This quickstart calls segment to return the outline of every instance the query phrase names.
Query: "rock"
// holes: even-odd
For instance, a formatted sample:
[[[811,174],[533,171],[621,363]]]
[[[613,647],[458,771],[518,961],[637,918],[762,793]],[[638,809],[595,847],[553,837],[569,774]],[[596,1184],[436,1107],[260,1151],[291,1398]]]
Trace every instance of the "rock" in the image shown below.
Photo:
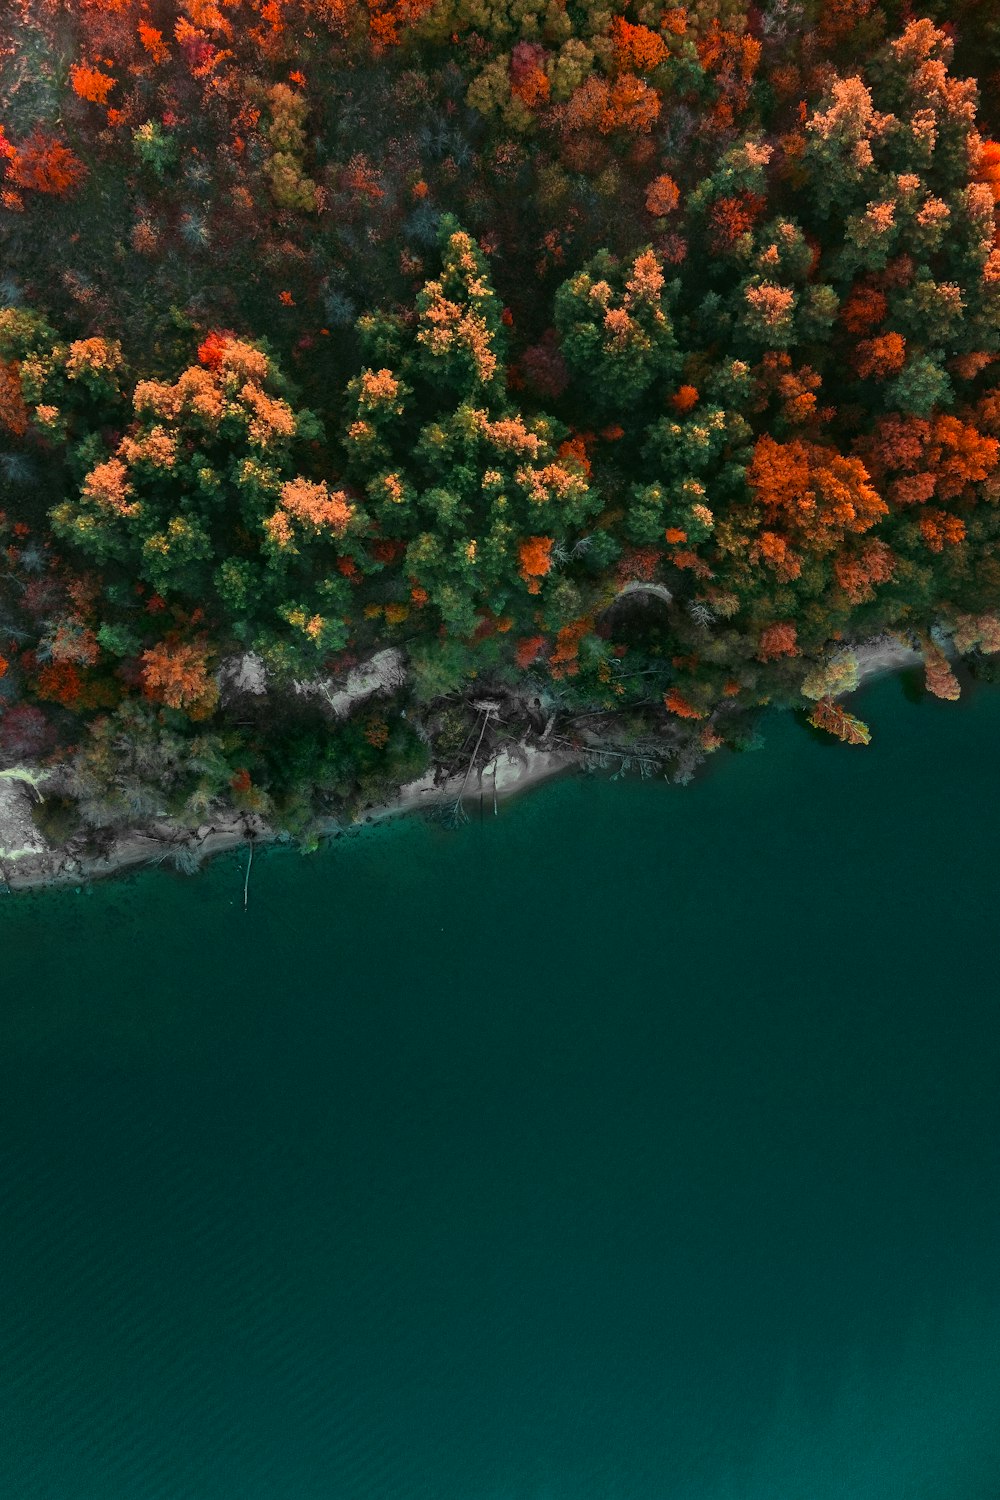
[[[267,676],[263,660],[255,652],[247,652],[240,656],[229,657],[222,662],[217,673],[217,679],[221,696],[224,701],[241,694],[255,696],[264,695],[267,689]]]
[[[34,822],[32,815],[33,793],[24,781],[8,778],[0,780],[0,859],[13,860],[48,852],[49,846]]]
[[[338,717],[347,717],[355,705],[374,695],[391,693],[405,681],[405,671],[402,652],[397,648],[386,648],[350,672],[344,682],[338,686],[331,678],[296,683],[296,691],[304,695],[322,697]]]
[[[654,597],[669,605],[673,600],[673,595],[666,585],[638,580],[634,580],[625,584],[617,594],[614,604],[623,598],[636,594]]]

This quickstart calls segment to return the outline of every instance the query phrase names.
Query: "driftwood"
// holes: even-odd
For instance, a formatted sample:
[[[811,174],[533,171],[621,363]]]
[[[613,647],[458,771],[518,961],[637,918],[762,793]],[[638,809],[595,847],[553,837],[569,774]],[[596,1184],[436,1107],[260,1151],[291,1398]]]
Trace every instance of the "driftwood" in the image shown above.
[[[252,867],[254,848],[254,837],[251,833],[249,843],[249,854],[244,885],[244,894],[243,907],[245,913],[248,906],[248,893],[250,876]]]

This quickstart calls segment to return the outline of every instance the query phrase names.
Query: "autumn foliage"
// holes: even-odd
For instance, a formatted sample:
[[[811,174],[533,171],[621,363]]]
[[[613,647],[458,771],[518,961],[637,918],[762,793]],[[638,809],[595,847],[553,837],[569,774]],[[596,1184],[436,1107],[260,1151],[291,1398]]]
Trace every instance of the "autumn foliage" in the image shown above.
[[[823,698],[817,703],[809,718],[809,722],[815,727],[831,734],[845,743],[853,745],[867,745],[870,741],[870,731],[864,723],[849,713],[829,698]]]
[[[185,710],[194,718],[205,717],[214,707],[218,694],[217,687],[208,670],[206,645],[197,643],[165,640],[143,653],[141,674],[144,693],[150,698],[171,708]]]
[[[955,701],[962,695],[960,685],[941,648],[926,635],[920,642],[924,658],[926,687],[928,692],[941,699]]]
[[[44,194],[60,196],[69,193],[81,183],[87,172],[83,163],[67,145],[56,137],[48,137],[37,131],[16,150],[9,160],[5,179],[12,185]]]
[[[913,9],[877,0],[827,0],[804,11],[739,1],[628,5],[494,4],[487,0],[49,0],[13,6],[0,56],[0,209],[7,229],[0,292],[0,719],[46,743],[97,745],[111,764],[115,713],[134,735],[230,733],[217,786],[263,809],[289,763],[329,794],[380,795],[375,766],[399,750],[404,699],[416,711],[514,691],[523,672],[550,679],[561,714],[634,715],[629,734],[663,736],[675,765],[740,738],[739,717],[768,704],[806,703],[813,724],[854,745],[868,732],[838,701],[855,687],[863,642],[888,633],[923,642],[930,692],[955,697],[946,638],[985,675],[1000,638],[1000,48],[985,6]],[[388,644],[401,653],[405,686],[348,730],[355,781],[334,750],[272,754],[283,727],[253,728],[230,712],[226,685],[239,663],[325,714],[344,676]]]
[[[86,64],[74,64],[70,70],[70,77],[73,90],[81,99],[100,105],[106,105],[109,95],[115,84],[114,77]]]
[[[539,586],[537,580],[549,572],[551,565],[552,538],[547,537],[530,537],[520,544],[518,551],[521,575],[528,584],[529,592],[538,592]]]

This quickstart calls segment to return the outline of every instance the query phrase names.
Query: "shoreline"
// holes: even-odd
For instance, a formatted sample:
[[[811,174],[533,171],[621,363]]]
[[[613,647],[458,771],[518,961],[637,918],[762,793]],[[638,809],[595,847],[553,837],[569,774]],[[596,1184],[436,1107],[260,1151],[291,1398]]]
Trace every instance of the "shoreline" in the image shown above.
[[[858,688],[870,680],[884,675],[923,665],[923,657],[920,651],[895,637],[885,636],[851,647],[858,664]]]
[[[175,853],[183,862],[185,851],[194,871],[205,861],[236,848],[290,842],[289,835],[270,829],[260,817],[238,813],[178,837],[178,828],[166,822],[120,831],[105,854],[75,856],[69,849],[46,846],[30,815],[29,794],[39,795],[35,782],[45,779],[29,767],[0,773],[0,828],[5,844],[11,829],[28,842],[10,852],[0,847],[0,896],[45,888],[75,886],[140,868],[155,867]],[[337,833],[361,829],[390,818],[428,811],[453,803],[457,807],[482,794],[497,804],[583,764],[583,755],[568,749],[546,749],[543,744],[521,742],[505,749],[477,771],[474,783],[457,774],[438,784],[433,769],[416,781],[402,786],[394,802],[369,809],[351,823],[342,824],[332,819],[319,835],[325,840]],[[923,664],[921,652],[888,635],[850,647],[858,662],[858,688],[874,679]]]
[[[188,851],[199,867],[206,861],[235,848],[290,843],[289,835],[271,829],[255,815],[235,814],[184,837],[171,836],[170,826],[124,830],[116,836],[107,854],[77,857],[65,849],[39,847],[41,837],[32,823],[35,845],[11,852],[0,852],[0,895],[40,889],[76,886],[139,868],[154,868],[176,852]],[[494,758],[463,791],[463,776],[457,775],[435,786],[433,772],[400,788],[399,797],[391,803],[369,809],[349,824],[331,820],[320,832],[322,840],[343,832],[358,831],[387,819],[430,810],[451,803],[467,802],[480,793],[503,802],[580,764],[581,757],[570,751],[520,744]]]

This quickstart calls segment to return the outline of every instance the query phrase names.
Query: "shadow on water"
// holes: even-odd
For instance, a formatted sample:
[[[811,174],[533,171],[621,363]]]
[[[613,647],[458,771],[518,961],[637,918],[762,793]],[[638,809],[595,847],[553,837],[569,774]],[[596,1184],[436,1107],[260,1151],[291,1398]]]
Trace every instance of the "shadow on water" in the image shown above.
[[[916,667],[908,668],[898,673],[898,679],[902,695],[908,703],[918,706],[925,702],[927,698],[923,665]]]
[[[804,708],[791,710],[791,716],[796,727],[804,733],[819,750],[842,749],[841,742],[827,731],[816,727],[810,721],[811,709]]]

